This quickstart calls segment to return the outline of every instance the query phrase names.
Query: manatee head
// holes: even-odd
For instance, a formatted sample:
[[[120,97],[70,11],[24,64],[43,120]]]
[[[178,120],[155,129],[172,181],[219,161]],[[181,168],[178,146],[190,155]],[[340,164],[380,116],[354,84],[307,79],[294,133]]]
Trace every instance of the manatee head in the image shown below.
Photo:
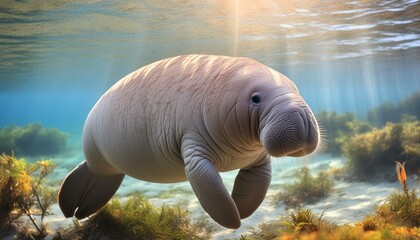
[[[317,121],[310,108],[301,95],[293,82],[283,75],[276,71],[263,65],[256,64],[250,67],[241,69],[236,75],[246,79],[242,86],[241,99],[236,101],[241,107],[243,116],[237,117],[238,123],[253,131],[251,135],[256,143],[263,147],[268,154],[275,157],[289,156],[298,157],[307,155],[318,149],[321,141],[320,133]],[[242,124],[243,120],[249,118],[248,124]],[[243,126],[241,132],[249,132]]]
[[[270,69],[272,77],[269,81],[263,81],[249,97],[251,107],[259,108],[259,130],[258,128],[260,141],[268,154],[275,157],[290,156],[295,157],[299,157],[307,155],[313,152],[318,148],[320,141],[320,133],[317,121],[309,106],[300,94],[294,83],[286,77],[275,71]]]
[[[225,64],[229,66],[226,71],[219,74],[221,80],[213,85],[219,89],[213,93],[219,94],[210,97],[211,107],[202,112],[209,112],[203,119],[212,119],[206,122],[207,129],[211,129],[212,134],[226,133],[228,142],[241,152],[254,149],[264,150],[270,155],[276,157],[288,156],[299,157],[307,155],[318,149],[321,141],[320,133],[317,121],[310,108],[301,95],[293,82],[278,72],[252,59],[240,58],[242,59],[232,59],[233,63]],[[222,131],[214,131],[220,126],[224,126]],[[225,139],[219,135],[213,139]]]

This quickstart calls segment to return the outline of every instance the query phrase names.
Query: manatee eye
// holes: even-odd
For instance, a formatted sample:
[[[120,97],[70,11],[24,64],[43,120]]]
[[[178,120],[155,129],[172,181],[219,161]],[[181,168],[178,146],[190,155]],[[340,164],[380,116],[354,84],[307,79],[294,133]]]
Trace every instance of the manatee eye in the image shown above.
[[[260,105],[261,103],[261,98],[260,94],[256,92],[257,93],[253,93],[251,97],[251,102],[255,105]]]

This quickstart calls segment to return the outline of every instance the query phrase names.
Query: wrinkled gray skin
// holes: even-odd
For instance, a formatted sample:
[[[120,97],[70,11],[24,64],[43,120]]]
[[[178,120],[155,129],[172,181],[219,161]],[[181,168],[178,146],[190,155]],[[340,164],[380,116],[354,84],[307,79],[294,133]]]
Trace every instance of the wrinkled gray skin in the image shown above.
[[[59,204],[66,217],[84,218],[100,209],[114,195],[125,174],[141,180],[162,183],[189,181],[204,210],[219,224],[228,228],[239,228],[242,219],[251,215],[263,201],[271,180],[270,156],[305,156],[317,148],[320,136],[316,119],[292,82],[276,71],[251,59],[220,56],[186,55],[167,59],[150,64],[130,74],[118,82],[104,94],[91,111],[86,121],[83,134],[83,141],[86,160],[73,170],[65,179],[59,192]],[[231,196],[224,185],[218,172],[234,170],[239,169]]]

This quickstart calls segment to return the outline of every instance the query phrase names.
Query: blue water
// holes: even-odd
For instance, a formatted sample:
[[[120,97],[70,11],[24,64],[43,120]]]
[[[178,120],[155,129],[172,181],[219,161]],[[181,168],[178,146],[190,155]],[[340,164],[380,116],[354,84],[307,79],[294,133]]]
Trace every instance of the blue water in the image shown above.
[[[87,1],[83,3],[76,1],[2,1],[0,3],[0,128],[11,124],[22,125],[35,122],[67,132],[77,140],[80,136],[84,121],[91,108],[103,93],[114,83],[127,74],[148,63],[164,58],[182,54],[194,53],[217,54],[251,57],[281,72],[293,80],[314,112],[321,110],[356,113],[362,120],[366,115],[367,111],[385,102],[397,103],[412,93],[420,90],[420,1],[411,0],[399,1],[356,0],[352,1],[241,1],[185,1],[177,2],[155,1]]]
[[[251,57],[283,73],[295,82],[304,98],[315,113],[321,110],[334,111],[339,113],[352,112],[363,120],[370,109],[386,102],[396,104],[413,93],[420,91],[420,0],[352,0],[348,1],[316,0],[235,0],[231,1],[219,0],[196,1],[192,0],[169,1],[153,0],[140,1],[54,0],[0,0],[0,128],[15,124],[21,126],[31,123],[39,123],[49,128],[57,128],[69,134],[69,150],[53,159],[57,164],[53,177],[60,180],[84,158],[80,141],[84,122],[91,108],[107,89],[124,76],[144,65],[157,60],[182,54],[196,53]],[[323,216],[326,206],[328,215],[336,222],[350,223],[361,219],[397,187],[398,183],[386,188],[381,185],[364,185],[340,182],[336,193],[329,199],[311,208]],[[243,224],[242,232],[221,232],[219,236],[239,238],[246,228],[288,213],[282,207],[273,211],[270,198],[286,181],[292,181],[291,173],[307,160],[276,159],[273,163],[273,179],[268,196],[258,211]],[[120,194],[136,191],[141,191],[155,197],[169,189],[177,188],[192,191],[188,182],[168,185],[147,183],[127,177],[120,188]],[[171,200],[180,202],[197,216],[204,214],[192,192]],[[318,156],[311,159],[313,169],[328,167],[341,167],[342,159],[324,159]],[[231,172],[222,174],[228,188],[231,189],[236,173]],[[159,205],[165,200],[157,197]],[[39,160],[37,156],[28,160]]]

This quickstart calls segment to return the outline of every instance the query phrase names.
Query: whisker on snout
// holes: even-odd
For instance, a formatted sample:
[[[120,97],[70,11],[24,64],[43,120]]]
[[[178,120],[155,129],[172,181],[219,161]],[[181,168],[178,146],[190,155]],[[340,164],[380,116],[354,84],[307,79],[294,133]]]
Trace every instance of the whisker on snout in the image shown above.
[[[319,136],[319,140],[318,145],[314,152],[311,153],[302,157],[298,158],[299,165],[301,165],[301,167],[304,167],[310,164],[311,161],[315,161],[316,162],[322,154],[323,153],[327,150],[327,145],[328,141],[326,137],[326,131],[322,125],[318,122]]]
[[[326,129],[322,126],[322,124],[318,122],[319,136],[319,141],[317,149],[315,150],[313,154],[319,154],[325,152],[327,149],[328,141],[327,137],[327,133]]]

